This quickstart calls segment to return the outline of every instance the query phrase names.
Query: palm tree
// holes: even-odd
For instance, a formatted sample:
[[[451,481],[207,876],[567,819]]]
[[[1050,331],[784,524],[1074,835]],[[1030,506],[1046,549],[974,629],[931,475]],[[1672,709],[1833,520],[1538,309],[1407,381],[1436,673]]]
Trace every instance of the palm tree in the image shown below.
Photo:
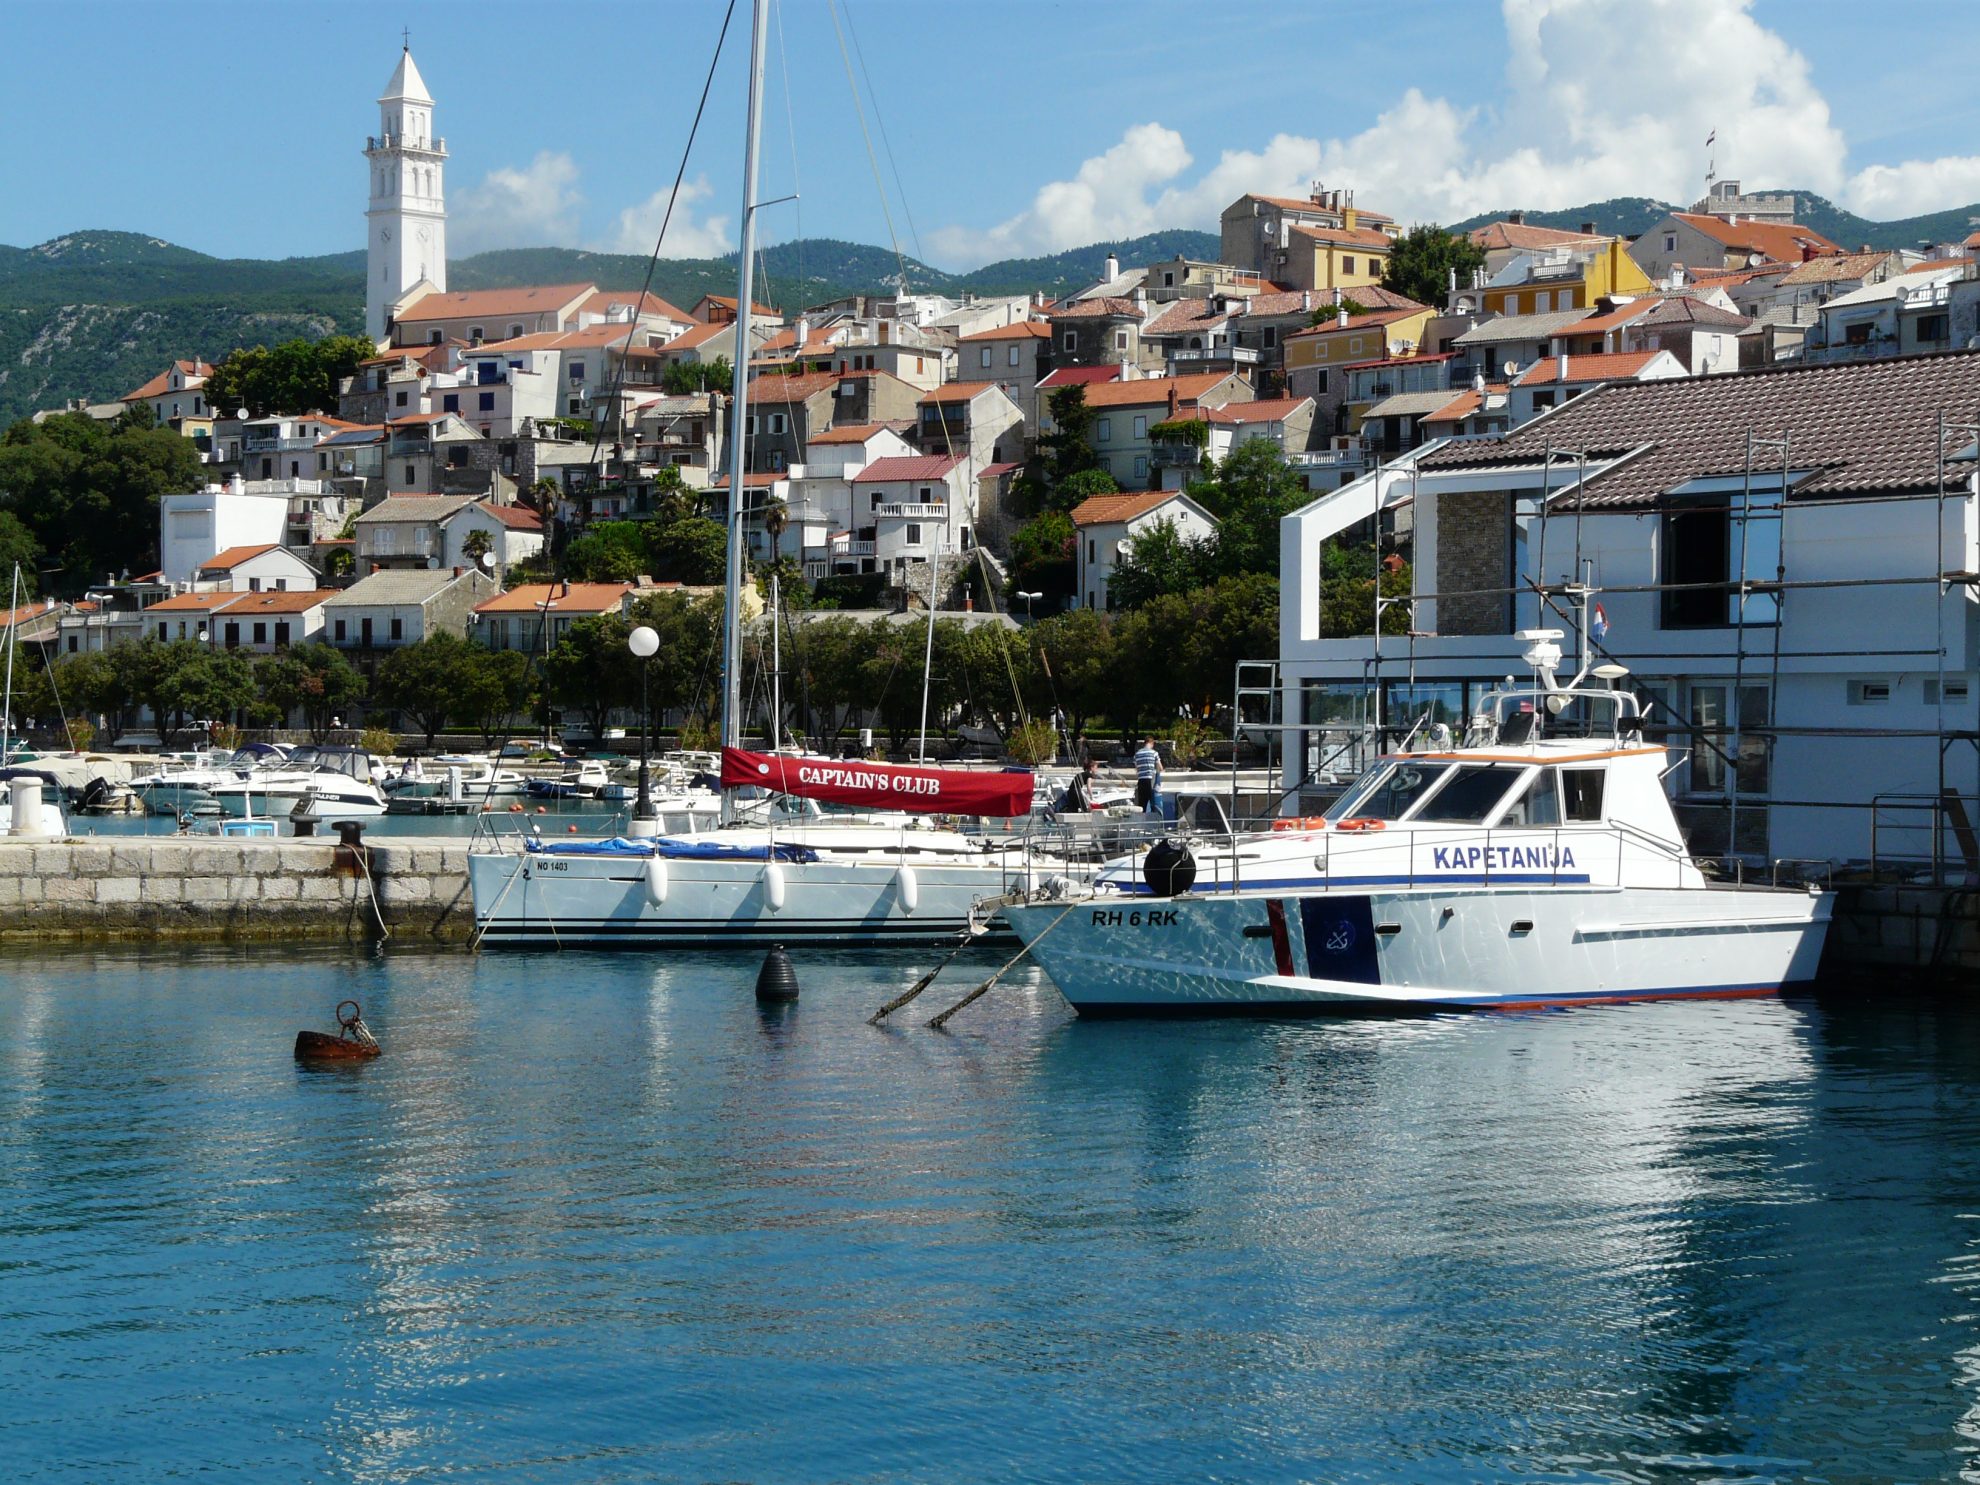
[[[770,500],[763,509],[763,525],[772,545],[771,560],[774,565],[780,558],[780,540],[789,523],[789,510],[786,502],[781,500]]]

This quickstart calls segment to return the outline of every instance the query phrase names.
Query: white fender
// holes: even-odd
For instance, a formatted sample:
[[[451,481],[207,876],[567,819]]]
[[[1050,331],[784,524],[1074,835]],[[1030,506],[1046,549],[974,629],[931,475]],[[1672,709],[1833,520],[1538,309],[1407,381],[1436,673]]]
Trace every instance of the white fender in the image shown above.
[[[658,908],[666,902],[670,886],[670,876],[666,859],[658,854],[649,858],[645,868],[645,894],[649,905]]]
[[[903,912],[910,915],[917,911],[919,900],[919,889],[918,876],[913,866],[903,863],[897,873],[896,886],[898,899]]]
[[[774,912],[781,911],[786,901],[786,877],[782,864],[773,860],[767,864],[762,874],[762,882],[765,899],[770,910]]]

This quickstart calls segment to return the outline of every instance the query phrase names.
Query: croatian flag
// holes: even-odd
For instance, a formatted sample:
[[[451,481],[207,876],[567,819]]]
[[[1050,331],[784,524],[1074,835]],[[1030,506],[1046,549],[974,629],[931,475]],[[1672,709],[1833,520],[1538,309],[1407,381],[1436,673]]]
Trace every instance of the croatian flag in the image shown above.
[[[1598,641],[1604,640],[1608,631],[1608,624],[1605,611],[1599,603],[1593,609],[1590,631],[1593,638]]]

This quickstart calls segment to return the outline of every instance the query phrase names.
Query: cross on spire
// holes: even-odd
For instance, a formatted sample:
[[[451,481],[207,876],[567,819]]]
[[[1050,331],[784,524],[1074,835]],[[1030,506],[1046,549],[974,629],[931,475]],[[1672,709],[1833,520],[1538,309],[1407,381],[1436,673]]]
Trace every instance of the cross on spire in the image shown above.
[[[409,52],[409,28],[402,28],[402,41],[404,50]]]

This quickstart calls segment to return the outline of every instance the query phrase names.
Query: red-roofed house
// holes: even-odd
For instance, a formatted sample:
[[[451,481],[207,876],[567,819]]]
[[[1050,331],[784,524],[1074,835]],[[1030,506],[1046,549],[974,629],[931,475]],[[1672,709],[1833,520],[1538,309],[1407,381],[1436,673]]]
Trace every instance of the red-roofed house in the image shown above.
[[[1675,266],[1711,270],[1738,270],[1769,262],[1796,263],[1819,256],[1843,252],[1840,246],[1813,229],[1793,224],[1727,218],[1690,212],[1672,212],[1629,245],[1629,254],[1650,278],[1663,282]]]
[[[324,626],[324,603],[337,595],[338,590],[309,588],[245,593],[209,616],[207,642],[209,647],[269,653],[317,638]]]
[[[1221,261],[1259,273],[1263,278],[1292,289],[1324,291],[1380,282],[1399,229],[1387,215],[1355,206],[1351,191],[1319,189],[1305,199],[1246,194],[1221,213]]]
[[[1655,381],[1687,376],[1687,367],[1668,351],[1656,349],[1620,353],[1542,358],[1513,380],[1508,396],[1508,408],[1515,427],[1555,406],[1569,401],[1597,386],[1609,383]]]
[[[1216,523],[1211,514],[1179,490],[1144,490],[1087,498],[1070,512],[1076,536],[1074,604],[1092,609],[1112,609],[1110,580],[1132,538],[1164,522],[1173,524],[1184,538],[1199,542],[1215,535]]]
[[[1121,485],[1146,488],[1151,478],[1153,447],[1149,430],[1166,419],[1199,408],[1219,407],[1253,398],[1251,386],[1235,372],[1210,372],[1174,377],[1140,378],[1128,381],[1096,383],[1084,387],[1085,406],[1094,414],[1089,439],[1100,465]],[[1053,431],[1049,407],[1041,432]]]
[[[780,472],[803,462],[810,437],[841,423],[859,424],[916,420],[919,390],[884,370],[758,376],[750,383],[746,454],[748,470]]]
[[[975,469],[1021,457],[1025,443],[1023,411],[999,383],[987,382],[949,382],[923,395],[918,404],[920,419],[916,429],[917,442],[924,453],[961,455]]]
[[[265,543],[230,547],[214,554],[201,563],[193,578],[195,588],[241,592],[254,592],[315,589],[319,574],[290,548],[274,543]]]
[[[500,580],[512,563],[520,562],[542,550],[546,535],[541,516],[526,506],[475,501],[442,517],[438,525],[442,534],[441,567],[479,567],[484,553],[492,560],[485,566]]]
[[[493,650],[516,649],[542,654],[566,637],[572,624],[582,619],[624,613],[637,592],[634,583],[564,583],[519,585],[476,605],[471,635]]]
[[[852,478],[851,529],[871,533],[878,570],[899,574],[911,564],[927,561],[932,554],[955,555],[974,545],[975,484],[967,461],[953,455],[915,455],[876,459]]]
[[[205,405],[203,387],[213,368],[201,360],[174,360],[170,367],[121,399],[127,405],[142,402],[150,406],[158,424],[190,436],[197,432],[211,432],[212,411]],[[186,426],[191,419],[194,426]]]
[[[455,292],[431,291],[402,308],[391,324],[392,343],[397,346],[435,344],[457,339],[469,345],[577,328],[581,311],[597,294],[595,285],[585,283]]]
[[[995,382],[1001,385],[1020,409],[1027,427],[1035,430],[1038,419],[1038,382],[1052,364],[1052,325],[1043,321],[1024,321],[959,337],[957,344],[956,380],[966,382]]]

